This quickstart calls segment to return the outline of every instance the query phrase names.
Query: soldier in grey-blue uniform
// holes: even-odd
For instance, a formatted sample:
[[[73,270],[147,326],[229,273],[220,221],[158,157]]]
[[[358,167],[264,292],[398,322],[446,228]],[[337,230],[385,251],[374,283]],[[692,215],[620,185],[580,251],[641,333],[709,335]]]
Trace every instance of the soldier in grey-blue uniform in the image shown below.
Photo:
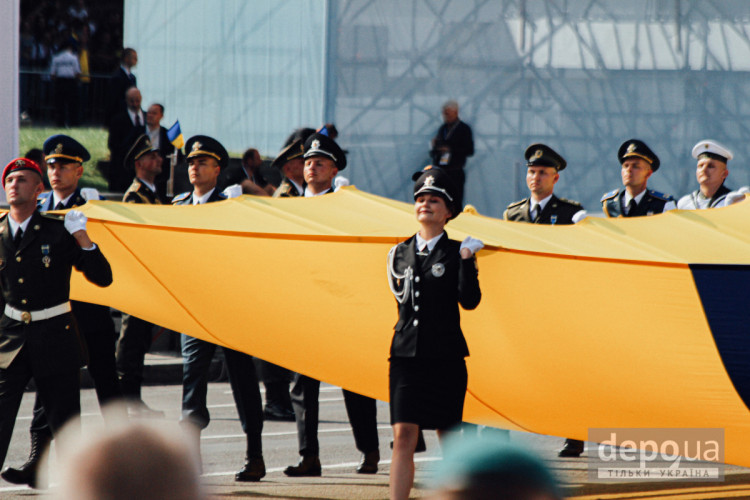
[[[658,170],[660,163],[658,156],[642,141],[637,139],[631,139],[621,144],[617,155],[621,165],[621,173],[624,189],[617,189],[605,194],[601,199],[603,210],[607,217],[631,217],[657,214],[677,208],[673,197],[647,188],[647,182],[651,175]]]
[[[242,427],[247,439],[246,464],[235,475],[235,481],[259,481],[266,473],[262,451],[261,434],[263,426],[262,403],[254,360],[250,355],[223,347],[231,387]],[[199,444],[199,432],[208,426],[210,417],[206,402],[208,377],[211,360],[216,350],[217,345],[183,334],[182,339],[183,373],[182,424],[197,430]],[[194,191],[179,194],[171,201],[175,205],[197,205],[225,200],[226,196],[216,189],[220,171],[228,165],[228,153],[220,143],[211,137],[199,135],[190,138],[186,144],[189,178]]]

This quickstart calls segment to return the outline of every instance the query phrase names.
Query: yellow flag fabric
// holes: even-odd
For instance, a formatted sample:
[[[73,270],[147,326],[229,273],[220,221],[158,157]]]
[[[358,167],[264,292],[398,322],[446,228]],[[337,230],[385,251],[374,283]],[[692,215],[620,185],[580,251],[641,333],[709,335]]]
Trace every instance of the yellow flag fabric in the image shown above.
[[[727,462],[750,466],[750,385],[748,325],[750,321],[750,201],[725,208],[699,211],[674,211],[650,217],[623,219],[588,219],[576,226],[548,226],[509,222],[464,212],[447,226],[449,237],[460,240],[470,234],[487,244],[477,255],[483,300],[475,311],[462,311],[462,324],[470,350],[466,421],[586,440],[588,427],[724,427]],[[386,280],[386,258],[389,248],[418,230],[412,206],[346,187],[334,194],[313,199],[244,197],[206,205],[167,207],[92,201],[80,208],[89,218],[89,232],[113,265],[114,285],[99,290],[74,272],[73,298],[112,306],[165,327],[251,354],[327,382],[386,401],[388,397],[388,351],[398,310]]]

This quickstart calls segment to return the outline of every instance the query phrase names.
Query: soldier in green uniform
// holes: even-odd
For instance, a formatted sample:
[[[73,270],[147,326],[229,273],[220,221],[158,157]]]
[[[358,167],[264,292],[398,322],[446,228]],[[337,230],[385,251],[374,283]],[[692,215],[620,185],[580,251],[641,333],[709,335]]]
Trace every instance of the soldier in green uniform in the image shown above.
[[[566,160],[551,148],[543,144],[532,144],[525,150],[525,158],[527,162],[526,182],[530,192],[530,197],[510,204],[503,214],[504,220],[554,225],[559,224],[573,224],[586,213],[580,203],[557,197],[553,192],[555,185],[559,179],[559,172],[565,169],[567,165]]]
[[[146,134],[141,134],[134,142],[127,154],[125,160],[125,170],[135,170],[135,176],[132,183],[123,195],[123,202],[153,204],[163,204],[164,200],[160,197],[156,188],[156,178],[162,171],[162,165],[163,159],[158,148],[154,147]]]
[[[304,139],[296,139],[291,144],[284,148],[272,162],[272,166],[280,169],[283,173],[283,177],[279,186],[274,193],[272,197],[296,197],[301,196],[304,192],[305,185],[303,173],[304,165]]]

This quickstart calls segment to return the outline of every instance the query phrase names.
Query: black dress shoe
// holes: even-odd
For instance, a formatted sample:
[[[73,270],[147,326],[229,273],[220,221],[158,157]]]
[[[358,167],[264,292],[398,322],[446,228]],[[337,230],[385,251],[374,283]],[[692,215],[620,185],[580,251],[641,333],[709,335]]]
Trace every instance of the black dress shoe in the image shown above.
[[[582,441],[571,439],[566,439],[564,446],[558,453],[558,457],[565,458],[571,458],[580,457],[584,450],[584,442]]]
[[[248,459],[242,469],[235,474],[235,481],[242,482],[255,482],[260,481],[261,478],[265,476],[266,472],[264,460],[261,456],[260,458],[256,458]]]
[[[364,474],[376,474],[378,471],[378,465],[380,457],[379,450],[375,450],[365,453],[363,453],[358,467],[356,470],[357,473]]]
[[[314,457],[303,457],[301,461],[295,466],[289,466],[284,470],[284,474],[291,477],[316,477],[322,475],[322,469],[318,456]]]
[[[295,416],[294,412],[289,410],[275,407],[271,406],[266,406],[263,411],[263,416],[264,420],[271,421],[282,421],[295,422]]]

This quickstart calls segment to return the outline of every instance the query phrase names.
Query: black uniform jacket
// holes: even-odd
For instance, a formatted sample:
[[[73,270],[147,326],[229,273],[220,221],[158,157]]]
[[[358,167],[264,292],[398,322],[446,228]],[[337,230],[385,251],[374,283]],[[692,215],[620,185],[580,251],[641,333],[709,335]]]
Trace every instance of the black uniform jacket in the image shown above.
[[[459,252],[460,242],[449,239],[445,233],[422,263],[418,265],[416,235],[397,245],[393,261],[394,273],[401,275],[409,265],[414,270],[413,291],[402,304],[398,304],[399,320],[395,327],[390,354],[397,357],[445,358],[462,358],[470,354],[460,326],[459,302],[465,309],[472,310],[479,304],[481,297],[475,258],[461,259]],[[402,289],[404,285],[390,276],[397,290]]]
[[[56,306],[69,300],[71,271],[73,267],[82,272],[88,281],[104,288],[112,283],[112,272],[109,264],[99,248],[90,251],[82,250],[58,217],[43,215],[37,211],[33,214],[19,247],[15,247],[6,214],[0,221],[0,282],[4,302],[22,311],[34,311]],[[3,315],[0,321],[0,368],[7,368],[24,345],[29,351],[34,376],[45,376],[73,369],[81,365],[81,352],[71,314],[63,314],[47,320],[35,321],[27,325]]]
[[[179,195],[175,196],[171,203],[174,205],[192,205],[193,201],[193,191],[189,192],[186,192]],[[228,198],[215,188],[211,194],[206,202],[207,203],[222,201]]]
[[[71,301],[72,309],[74,315],[76,319],[78,328],[81,333],[86,332],[104,332],[112,329],[111,322],[110,311],[109,307],[85,302],[75,301]],[[43,193],[38,199],[38,208],[40,212],[44,212],[54,210],[54,198],[51,191]],[[78,188],[68,200],[63,209],[71,209],[85,204],[87,200],[82,196],[80,188]],[[99,199],[104,199],[100,195]]]
[[[614,190],[604,195],[601,200],[603,206],[603,210],[607,217],[630,217],[643,216],[663,213],[666,203],[675,199],[671,196],[654,190],[647,189],[645,195],[636,206],[635,211],[632,211],[625,215],[622,209],[622,200],[625,194],[625,190]]]
[[[575,213],[583,210],[583,206],[577,202],[557,197],[553,194],[551,198],[544,207],[538,220],[534,221],[531,218],[529,213],[531,204],[529,198],[510,204],[505,211],[503,215],[504,219],[510,221],[516,221],[552,225],[568,225],[573,224],[573,217]]]
[[[123,201],[125,202],[141,204],[163,204],[158,194],[153,191],[146,185],[137,178],[134,178],[132,183],[123,195]]]

